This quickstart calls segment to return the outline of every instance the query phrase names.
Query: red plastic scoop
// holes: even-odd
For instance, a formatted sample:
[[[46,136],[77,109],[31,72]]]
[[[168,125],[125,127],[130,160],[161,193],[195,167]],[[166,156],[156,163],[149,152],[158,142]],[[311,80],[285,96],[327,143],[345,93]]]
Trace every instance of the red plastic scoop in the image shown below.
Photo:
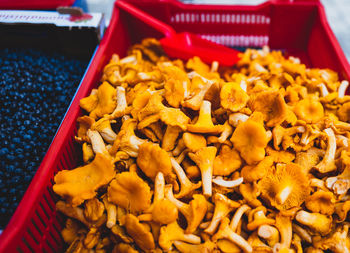
[[[161,32],[166,36],[159,40],[164,50],[169,57],[182,59],[186,60],[195,56],[199,56],[201,60],[209,64],[216,60],[220,65],[227,66],[231,66],[236,63],[239,59],[238,55],[240,52],[215,43],[205,39],[203,39],[197,35],[188,32],[176,33],[172,27],[158,20],[146,13],[123,1],[116,1],[116,5],[130,14],[141,20],[152,27]]]

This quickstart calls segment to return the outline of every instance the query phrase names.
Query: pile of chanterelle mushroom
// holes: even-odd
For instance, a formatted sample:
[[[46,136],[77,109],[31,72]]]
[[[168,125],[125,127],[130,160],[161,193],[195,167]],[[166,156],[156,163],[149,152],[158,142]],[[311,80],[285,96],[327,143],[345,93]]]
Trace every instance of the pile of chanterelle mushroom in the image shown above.
[[[67,252],[309,252],[350,252],[349,224],[350,194],[350,146],[350,96],[345,95],[348,81],[339,81],[336,73],[327,69],[308,69],[296,58],[285,58],[282,53],[264,48],[260,50],[247,50],[238,64],[231,68],[220,68],[215,61],[210,67],[196,57],[186,62],[179,60],[171,61],[163,54],[158,42],[153,39],[147,39],[130,49],[127,57],[121,59],[115,54],[104,69],[100,86],[79,102],[86,115],[78,119],[77,141],[82,144],[84,166],[62,171],[55,176],[53,190],[63,198],[57,202],[57,209],[68,217],[61,236],[69,246]]]

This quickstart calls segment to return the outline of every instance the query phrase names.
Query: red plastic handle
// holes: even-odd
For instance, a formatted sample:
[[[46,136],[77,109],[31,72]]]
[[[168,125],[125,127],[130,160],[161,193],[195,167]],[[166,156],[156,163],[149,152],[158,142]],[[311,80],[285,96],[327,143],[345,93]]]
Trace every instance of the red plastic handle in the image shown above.
[[[169,37],[177,32],[170,26],[166,24],[137,8],[131,5],[130,4],[120,0],[117,0],[115,3],[117,7],[118,7],[126,11],[130,14],[141,20],[155,29],[163,33],[166,37]]]

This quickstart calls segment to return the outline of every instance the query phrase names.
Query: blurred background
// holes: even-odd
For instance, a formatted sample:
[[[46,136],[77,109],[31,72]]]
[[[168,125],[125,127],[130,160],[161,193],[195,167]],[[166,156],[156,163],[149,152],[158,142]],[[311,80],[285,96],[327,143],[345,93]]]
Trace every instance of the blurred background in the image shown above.
[[[331,27],[337,38],[349,62],[350,62],[350,0],[321,0],[326,10],[327,17]],[[101,12],[105,14],[107,25],[111,16],[112,8],[114,0],[78,0],[75,2],[75,6],[81,6],[85,12]],[[181,0],[186,3],[211,4],[235,4],[254,5],[265,2],[263,0]]]

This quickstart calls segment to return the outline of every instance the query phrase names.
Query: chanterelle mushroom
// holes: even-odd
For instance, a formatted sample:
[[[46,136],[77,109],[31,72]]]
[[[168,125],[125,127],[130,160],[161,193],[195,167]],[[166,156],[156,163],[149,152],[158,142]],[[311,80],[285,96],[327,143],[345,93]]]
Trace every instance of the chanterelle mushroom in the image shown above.
[[[158,241],[159,244],[162,249],[166,251],[170,250],[172,245],[175,241],[182,241],[187,242],[193,244],[200,244],[201,240],[200,237],[197,236],[193,234],[185,234],[183,229],[179,226],[177,222],[174,222],[166,226],[161,227],[160,234]]]
[[[111,113],[115,109],[117,102],[116,100],[117,94],[116,90],[107,82],[103,82],[99,87],[97,91],[97,98],[98,98],[96,107],[90,112],[90,117],[91,117],[95,119],[101,117],[105,114],[107,114]]]
[[[150,206],[151,198],[152,195],[150,191],[150,188],[147,183],[142,180],[136,173],[132,172],[124,172],[117,175],[115,179],[110,184],[108,188],[108,200],[113,203],[129,210],[132,212],[137,212],[145,210]]]
[[[324,236],[325,235],[326,235],[330,232],[332,228],[331,223],[332,225],[332,217],[329,217],[325,215],[317,213],[311,213],[301,210],[296,214],[295,219],[300,223],[308,227],[315,232],[317,232]]]
[[[175,205],[178,209],[185,217],[187,221],[187,227],[185,231],[186,234],[189,234],[195,232],[200,223],[203,219],[207,211],[207,207],[208,205],[204,196],[202,195],[197,194],[193,194],[193,200],[191,200],[189,204],[186,204],[176,199],[173,195],[172,189],[171,185],[168,185],[165,189],[165,195],[168,200]]]
[[[239,203],[229,199],[224,195],[219,193],[217,193],[213,196],[213,200],[215,204],[215,206],[214,213],[211,221],[209,225],[204,231],[210,234],[213,234],[218,226],[221,220],[226,217],[229,213],[240,206],[240,204]]]
[[[228,109],[233,112],[236,112],[245,107],[249,99],[249,97],[246,93],[240,86],[238,83],[232,82],[228,82],[223,85],[221,89],[220,94],[221,104],[223,108]]]
[[[265,148],[267,144],[268,140],[266,134],[263,124],[252,119],[248,119],[248,120],[238,125],[233,134],[231,138],[231,142],[233,143],[235,148],[239,151],[242,158],[249,164],[254,164],[260,161],[264,158],[265,154]]]
[[[315,247],[316,247],[323,250],[330,250],[335,253],[349,253],[350,251],[350,238],[348,233],[349,229],[349,224],[346,224],[341,227],[340,225],[334,233],[320,240],[318,240],[314,243]]]
[[[315,123],[319,121],[324,115],[324,110],[322,104],[312,97],[308,97],[298,102],[294,109],[294,111],[298,118],[305,121],[306,122],[311,123]]]
[[[201,171],[202,179],[203,194],[209,196],[213,195],[212,194],[212,183],[213,165],[217,150],[215,147],[204,147],[199,150],[195,153],[190,153],[189,156],[193,161],[197,164]]]
[[[187,125],[187,127],[188,131],[196,133],[209,133],[216,134],[221,133],[223,129],[222,125],[214,125],[211,118],[211,103],[208,101],[203,100],[200,110],[198,119],[196,123]]]
[[[269,90],[258,93],[250,102],[252,111],[258,111],[264,114],[264,121],[266,121],[266,125],[269,127],[275,126],[282,123],[286,119],[287,115],[287,106],[281,94],[277,91],[272,90]]]
[[[273,206],[281,210],[285,210],[294,207],[298,206],[304,202],[310,191],[308,183],[308,179],[299,166],[293,163],[285,165],[277,166],[275,170],[271,170],[266,177],[262,178],[259,182],[259,187],[262,193],[262,198],[266,200]]]
[[[216,156],[213,165],[213,175],[227,176],[241,167],[242,161],[238,153],[235,149],[231,149],[228,145],[223,145],[220,151],[218,156]]]
[[[160,148],[158,144],[154,144],[149,142],[145,142],[147,143],[142,144],[139,149],[139,153],[137,159],[137,164],[140,168],[145,174],[145,175],[153,180],[159,171],[164,174],[165,178],[169,177],[173,175],[172,171],[172,167],[171,160],[169,156],[166,151]]]
[[[110,158],[102,154],[97,153],[94,160],[90,164],[71,170],[66,170],[60,171],[54,178],[55,184],[52,189],[59,195],[68,200],[72,205],[76,206],[82,203],[84,200],[89,199],[95,196],[97,191],[100,187],[109,183],[115,175],[114,166]]]
[[[220,226],[217,232],[213,237],[213,240],[216,241],[222,238],[227,239],[239,246],[244,252],[253,252],[253,250],[249,243],[242,237],[231,230],[229,226],[229,219],[225,217],[225,218],[222,219]]]
[[[155,248],[155,244],[154,239],[152,233],[146,230],[145,228],[138,220],[135,216],[131,214],[128,214],[122,218],[125,225],[127,232],[134,240],[137,245],[143,250],[151,250]]]
[[[163,252],[254,252],[259,253],[350,252],[349,224],[350,206],[350,96],[345,94],[350,82],[340,80],[334,71],[322,69],[308,68],[296,57],[285,58],[280,51],[270,51],[266,46],[259,50],[248,49],[233,68],[219,66],[216,61],[209,66],[196,57],[186,61],[169,59],[164,53],[159,42],[151,38],[132,46],[124,59],[114,54],[103,71],[100,86],[79,102],[84,114],[78,120],[78,129],[75,139],[82,147],[82,161],[86,165],[69,171],[57,172],[54,189],[62,197],[56,204],[56,210],[68,217],[62,236],[67,245],[67,252],[159,253]]]

